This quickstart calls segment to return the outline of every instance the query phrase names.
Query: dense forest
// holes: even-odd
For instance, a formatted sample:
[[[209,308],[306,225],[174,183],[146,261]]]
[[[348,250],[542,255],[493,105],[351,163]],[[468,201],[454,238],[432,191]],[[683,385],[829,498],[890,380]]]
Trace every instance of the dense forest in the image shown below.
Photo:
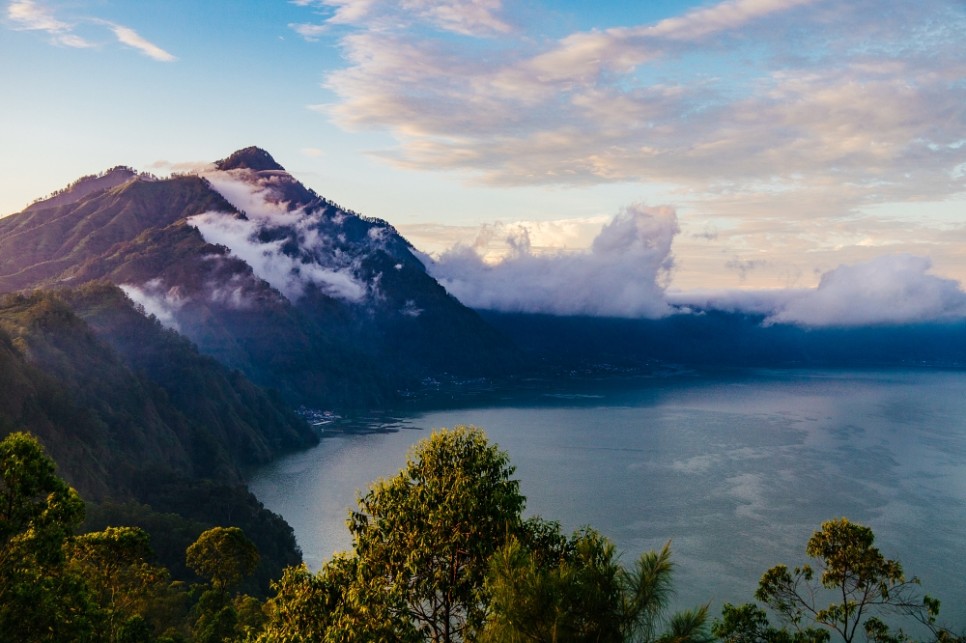
[[[162,562],[185,577],[184,548],[206,529],[220,523],[243,528],[262,550],[262,561],[249,587],[264,592],[285,566],[302,560],[290,528],[281,518],[265,510],[243,484],[244,471],[285,452],[315,444],[319,438],[273,393],[257,387],[240,374],[199,353],[190,342],[139,312],[117,287],[101,282],[76,289],[8,295],[0,299],[0,378],[5,384],[0,400],[0,436],[26,427],[35,433],[61,468],[62,474],[89,502],[85,527],[96,530],[111,524],[136,525],[149,533]]]
[[[554,521],[522,517],[525,503],[508,456],[473,426],[437,432],[414,447],[404,468],[394,476],[373,483],[347,518],[354,548],[333,558],[315,573],[298,564],[285,568],[267,599],[246,593],[241,582],[256,570],[261,552],[241,528],[218,526],[207,528],[183,550],[184,564],[196,577],[187,583],[157,561],[148,532],[136,526],[112,525],[96,531],[82,531],[86,503],[60,476],[35,436],[16,431],[0,441],[0,641],[256,641],[260,642],[411,641],[613,641],[781,643],[866,640],[888,642],[913,640],[966,641],[938,623],[939,601],[921,592],[917,579],[905,577],[900,562],[888,559],[875,547],[872,530],[843,518],[827,521],[809,540],[805,549],[812,562],[791,569],[780,564],[764,572],[753,603],[725,605],[719,618],[710,617],[707,605],[669,614],[668,605],[674,589],[670,546],[644,553],[625,567],[609,539],[589,527],[567,536]]]

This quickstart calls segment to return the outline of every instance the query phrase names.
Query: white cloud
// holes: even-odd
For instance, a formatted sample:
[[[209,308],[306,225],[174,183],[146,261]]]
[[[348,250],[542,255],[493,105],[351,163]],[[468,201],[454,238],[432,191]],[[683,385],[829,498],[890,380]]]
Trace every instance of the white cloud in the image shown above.
[[[966,318],[966,295],[956,281],[928,274],[932,264],[927,258],[908,255],[881,256],[866,263],[849,266],[841,266],[824,274],[817,288],[792,297],[768,317],[770,323],[790,323],[805,326],[860,326],[880,324],[905,324],[929,321],[944,321]]]
[[[89,48],[99,46],[95,43],[75,32],[82,25],[96,25],[108,28],[119,42],[135,49],[157,61],[168,62],[176,60],[173,55],[143,37],[132,28],[97,18],[87,17],[76,18],[69,21],[55,16],[54,12],[48,5],[32,0],[12,0],[7,6],[7,16],[14,29],[46,32],[54,43],[75,48]]]
[[[57,18],[49,8],[32,0],[14,0],[8,4],[7,16],[16,29],[42,31],[50,35],[54,43],[76,48],[87,48],[95,46],[85,39],[73,33],[74,25]]]
[[[670,251],[672,239],[678,231],[676,214],[670,207],[650,208],[637,204],[628,207],[602,228],[589,250],[570,252],[534,254],[527,228],[511,229],[507,241],[513,252],[498,263],[488,265],[477,250],[467,246],[458,246],[443,254],[435,261],[427,260],[427,270],[464,304],[476,308],[565,315],[588,315],[630,317],[659,317],[671,311],[664,299],[664,283],[673,263]]]
[[[929,0],[911,5],[866,0],[844,3],[827,0],[728,0],[652,24],[574,33],[553,41],[511,32],[495,34],[503,45],[484,57],[473,44],[412,29],[407,22],[372,25],[361,17],[376,10],[368,3],[340,2],[336,17],[352,28],[340,40],[347,66],[328,74],[326,85],[339,98],[321,110],[346,129],[389,129],[399,144],[378,154],[397,166],[421,170],[468,170],[475,179],[490,185],[553,184],[586,185],[610,182],[667,183],[688,191],[689,199],[713,205],[731,200],[736,189],[754,187],[764,203],[760,211],[778,212],[783,200],[831,202],[827,216],[843,216],[868,203],[944,197],[963,191],[963,182],[953,169],[966,162],[966,147],[955,145],[966,128],[966,51],[960,45],[966,34],[966,16],[949,0]]]
[[[166,288],[162,280],[158,278],[149,281],[139,286],[131,284],[121,284],[120,288],[132,302],[141,307],[146,315],[153,315],[164,327],[177,331],[181,331],[177,321],[177,312],[188,302],[178,287]]]
[[[361,302],[369,293],[368,285],[356,276],[356,266],[353,259],[330,247],[330,241],[316,230],[321,214],[308,214],[301,208],[289,208],[289,203],[281,199],[276,190],[277,177],[252,173],[247,170],[208,171],[202,175],[230,204],[243,213],[244,217],[222,212],[208,212],[188,218],[188,223],[199,230],[206,242],[225,246],[237,257],[249,265],[257,277],[265,281],[291,301],[296,301],[304,295],[308,287],[314,286],[331,296],[351,302]],[[297,248],[288,247],[293,234]]]
[[[131,28],[116,24],[108,23],[109,27],[121,43],[138,50],[145,55],[155,60],[162,62],[170,62],[177,59],[173,55],[144,38]]]

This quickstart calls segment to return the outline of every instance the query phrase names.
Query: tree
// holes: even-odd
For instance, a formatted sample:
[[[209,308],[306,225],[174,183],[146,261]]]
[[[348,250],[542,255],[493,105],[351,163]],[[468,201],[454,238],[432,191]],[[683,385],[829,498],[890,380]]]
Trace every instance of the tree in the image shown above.
[[[161,615],[163,608],[173,601],[175,593],[170,590],[170,576],[167,569],[146,562],[152,554],[148,533],[137,527],[108,527],[102,531],[88,533],[76,537],[69,547],[69,566],[80,576],[84,578],[94,600],[105,616],[99,624],[98,639],[106,641],[121,641],[135,637],[139,640],[148,640],[143,633],[171,626],[170,620]]]
[[[281,579],[273,585],[276,591],[275,597],[266,603],[267,623],[257,640],[258,643],[340,643],[346,641],[368,641],[374,643],[415,643],[420,640],[413,624],[405,614],[405,605],[399,597],[360,573],[359,559],[353,556],[342,554],[327,562],[319,573],[312,575],[304,565],[286,569]]]
[[[83,580],[67,568],[64,551],[73,531],[83,519],[84,505],[77,493],[56,474],[54,463],[33,436],[20,432],[10,434],[0,442],[0,641],[49,641],[82,640],[91,635],[95,612]]]
[[[259,562],[259,553],[254,543],[246,537],[243,531],[237,527],[214,527],[203,532],[194,543],[186,549],[186,560],[188,567],[201,576],[210,580],[213,587],[223,593],[229,588],[235,586],[244,578],[253,573]]]
[[[830,636],[828,629],[806,628],[791,633],[785,629],[776,628],[770,625],[767,613],[755,604],[748,603],[738,606],[727,603],[723,607],[721,620],[716,619],[711,628],[712,634],[725,643],[828,643]]]
[[[446,642],[464,640],[483,614],[480,592],[490,557],[521,524],[520,514],[525,503],[506,453],[489,443],[480,428],[460,426],[449,430],[442,430],[416,445],[409,455],[404,469],[392,478],[375,483],[359,501],[359,510],[351,513],[348,521],[362,577],[376,582],[401,598],[404,614],[428,640]]]
[[[852,643],[861,627],[868,639],[883,641],[903,640],[904,636],[901,629],[895,636],[879,617],[892,614],[910,617],[930,628],[938,637],[939,631],[935,624],[940,602],[921,593],[917,577],[907,580],[898,561],[885,558],[874,545],[874,535],[870,528],[841,518],[823,523],[820,530],[813,533],[806,546],[806,554],[819,562],[816,569],[807,563],[791,571],[784,565],[778,565],[765,572],[759,583],[755,598],[771,607],[788,624],[798,631],[806,632],[815,625],[835,631],[848,643]]]
[[[248,539],[239,527],[215,527],[205,531],[186,549],[186,562],[188,567],[211,582],[211,589],[202,592],[194,609],[196,617],[193,629],[195,640],[201,643],[213,643],[237,638],[253,628],[239,621],[239,606],[243,606],[247,615],[252,616],[251,604],[240,596],[231,601],[227,589],[237,586],[241,580],[253,573],[259,562],[259,554],[256,546]]]
[[[523,539],[514,538],[492,557],[485,588],[490,597],[490,612],[483,631],[482,641],[507,643],[542,641],[554,643],[594,641],[708,641],[705,607],[678,613],[666,619],[665,614],[672,593],[670,549],[668,544],[659,552],[645,552],[629,571],[619,564],[614,544],[591,528],[578,531],[569,540],[559,535],[559,524],[532,520],[527,522]]]

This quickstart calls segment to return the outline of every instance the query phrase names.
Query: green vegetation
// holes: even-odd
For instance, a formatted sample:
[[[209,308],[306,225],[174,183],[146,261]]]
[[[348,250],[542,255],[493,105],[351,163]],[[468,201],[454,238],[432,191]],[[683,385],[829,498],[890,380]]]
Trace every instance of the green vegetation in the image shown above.
[[[870,642],[895,643],[913,638],[884,620],[889,616],[909,617],[925,627],[931,641],[964,641],[936,624],[940,602],[920,593],[916,579],[906,580],[897,561],[886,559],[874,546],[871,529],[842,519],[825,522],[809,541],[806,550],[818,563],[789,570],[781,564],[764,573],[756,597],[781,619],[781,627],[771,626],[767,612],[755,604],[725,605],[721,618],[708,627],[708,606],[667,614],[674,583],[670,546],[641,554],[629,568],[622,565],[612,542],[589,527],[566,537],[556,522],[520,517],[525,503],[507,456],[474,427],[438,431],[413,449],[402,472],[373,484],[348,519],[354,550],[336,556],[314,575],[303,564],[287,567],[274,584],[275,595],[265,602],[241,591],[243,579],[255,571],[261,554],[240,528],[217,526],[203,531],[183,552],[186,564],[204,580],[191,583],[172,580],[169,570],[155,562],[149,535],[139,527],[111,527],[77,535],[85,507],[76,492],[60,478],[36,438],[17,431],[0,442],[0,641],[219,642],[436,642],[477,641],[481,643],[565,642],[728,643],[823,643],[832,639],[852,642],[861,631]]]
[[[847,643],[851,643],[861,631],[868,640],[889,643],[911,640],[902,629],[893,631],[883,618],[900,616],[919,623],[938,640],[954,640],[954,635],[936,624],[940,602],[920,592],[918,578],[906,579],[899,561],[885,558],[875,546],[871,528],[841,518],[824,522],[808,541],[805,553],[817,561],[817,567],[805,564],[790,571],[785,565],[778,565],[766,571],[759,583],[755,597],[774,611],[788,630],[777,630],[768,625],[766,613],[755,605],[725,606],[722,621],[715,624],[715,634],[728,641],[826,641],[833,632]]]
[[[255,575],[245,581],[244,590],[264,595],[283,568],[301,561],[290,527],[260,504],[242,484],[244,469],[266,462],[281,453],[313,444],[318,440],[309,427],[277,397],[199,353],[188,341],[138,313],[118,288],[105,284],[91,284],[74,290],[3,296],[0,306],[0,437],[28,426],[60,466],[63,477],[90,501],[83,529],[98,530],[117,525],[138,526],[149,534],[158,559],[178,580],[191,581],[197,578],[184,564],[184,549],[209,527],[233,525],[244,530],[263,554]]]

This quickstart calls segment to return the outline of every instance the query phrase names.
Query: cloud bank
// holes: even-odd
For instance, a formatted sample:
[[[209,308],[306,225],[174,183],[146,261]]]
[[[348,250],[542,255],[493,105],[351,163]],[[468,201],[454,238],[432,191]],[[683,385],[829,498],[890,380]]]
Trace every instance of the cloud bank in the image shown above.
[[[906,254],[879,256],[868,261],[838,267],[823,274],[817,287],[812,289],[704,291],[677,291],[668,293],[668,301],[679,309],[717,310],[763,315],[765,324],[790,324],[805,327],[851,327],[914,324],[966,320],[966,295],[958,281],[930,274],[932,263],[928,258]]]
[[[478,249],[468,246],[457,246],[443,254],[435,261],[427,259],[427,270],[453,295],[469,307],[507,311],[567,315],[587,315],[654,318],[667,314],[670,309],[664,298],[664,282],[674,262],[669,248],[678,228],[676,213],[669,207],[652,208],[637,203],[626,208],[601,230],[589,251],[534,254],[527,228],[517,228],[507,240],[511,248],[511,254],[495,265],[487,264]]]
[[[753,290],[668,290],[666,285],[675,263],[671,244],[680,231],[675,211],[667,206],[652,208],[637,203],[626,208],[602,227],[588,250],[534,252],[531,228],[522,222],[513,226],[483,226],[474,244],[458,244],[435,259],[424,257],[428,272],[463,303],[474,308],[513,312],[641,318],[657,318],[672,314],[696,314],[710,310],[761,316],[764,324],[789,324],[804,327],[849,327],[947,322],[966,319],[966,294],[957,281],[931,274],[932,263],[928,258],[906,254],[886,255],[825,271],[816,288]],[[500,234],[509,251],[500,258],[493,258],[494,237]],[[559,228],[556,223],[543,226],[542,233]],[[742,264],[747,271],[755,267]]]
[[[889,324],[908,324],[935,321],[949,321],[966,317],[966,296],[957,281],[928,274],[932,264],[928,258],[907,255],[882,256],[864,263],[850,266],[841,266],[824,274],[817,288],[791,297],[767,318],[769,323],[788,323],[805,326],[859,326]]]

